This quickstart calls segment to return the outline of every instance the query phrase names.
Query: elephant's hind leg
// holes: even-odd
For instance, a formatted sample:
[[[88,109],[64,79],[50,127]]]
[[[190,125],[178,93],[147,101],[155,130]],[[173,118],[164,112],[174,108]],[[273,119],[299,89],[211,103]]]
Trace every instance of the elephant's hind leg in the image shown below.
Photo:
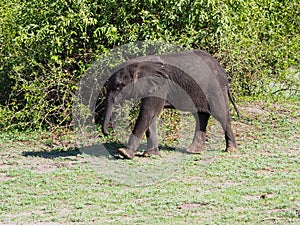
[[[205,147],[206,131],[207,124],[210,116],[208,113],[204,113],[198,112],[200,113],[194,114],[194,116],[196,120],[196,125],[195,132],[192,144],[186,149],[187,152],[196,154],[205,151]]]
[[[232,130],[230,119],[230,118],[228,115],[226,126],[224,130],[225,132],[226,147],[225,152],[233,152],[237,150],[237,146],[234,134]]]

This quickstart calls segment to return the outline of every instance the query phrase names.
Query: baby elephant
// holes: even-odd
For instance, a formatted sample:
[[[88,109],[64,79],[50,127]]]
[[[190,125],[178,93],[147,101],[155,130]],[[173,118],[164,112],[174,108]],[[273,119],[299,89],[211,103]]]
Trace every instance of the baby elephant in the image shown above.
[[[175,108],[179,110],[192,112],[196,119],[196,126],[193,141],[186,151],[190,153],[200,153],[204,151],[204,147],[208,120],[211,115],[219,121],[225,133],[226,147],[225,151],[235,151],[237,146],[230,122],[229,100],[233,103],[235,110],[238,112],[229,90],[227,75],[215,58],[204,52],[199,50],[192,50],[171,54],[140,57],[126,62],[118,66],[108,82],[106,101],[105,115],[102,128],[104,134],[108,134],[107,128],[113,111],[114,105],[124,99],[141,99],[140,112],[133,130],[126,147],[119,149],[119,153],[124,157],[130,159],[134,158],[142,137],[146,133],[147,141],[147,149],[144,153],[143,156],[159,155],[157,133],[157,118],[163,108]]]

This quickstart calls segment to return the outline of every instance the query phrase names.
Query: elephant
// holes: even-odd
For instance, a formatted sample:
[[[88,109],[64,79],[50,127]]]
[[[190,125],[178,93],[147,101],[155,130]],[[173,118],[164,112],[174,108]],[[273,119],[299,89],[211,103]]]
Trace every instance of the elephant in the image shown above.
[[[226,147],[225,152],[237,151],[237,146],[234,134],[231,127],[229,101],[231,101],[237,113],[239,113],[231,94],[226,73],[217,60],[209,54],[201,50],[189,50],[180,52],[161,55],[153,55],[140,57],[126,61],[117,67],[108,80],[107,91],[105,105],[105,113],[102,126],[102,132],[106,135],[109,133],[108,128],[115,104],[120,102],[125,99],[141,99],[139,114],[126,146],[118,150],[120,155],[127,159],[132,159],[137,155],[136,151],[144,134],[146,134],[147,142],[147,148],[142,155],[148,157],[154,155],[161,155],[158,148],[157,127],[157,119],[159,115],[164,108],[173,108],[184,111],[190,112],[195,116],[196,122],[195,130],[193,140],[190,146],[186,148],[186,152],[195,154],[205,152],[206,128],[211,115],[219,121],[225,133]]]

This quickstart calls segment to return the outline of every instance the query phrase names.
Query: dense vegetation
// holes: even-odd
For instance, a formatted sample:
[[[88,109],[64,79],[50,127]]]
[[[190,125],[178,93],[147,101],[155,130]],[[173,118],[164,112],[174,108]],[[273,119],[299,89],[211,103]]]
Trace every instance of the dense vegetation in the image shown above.
[[[78,82],[88,67],[97,57],[113,47],[140,40],[160,40],[180,45],[189,48],[201,48],[215,55],[221,62],[228,72],[234,96],[282,94],[299,97],[300,43],[300,5],[298,0],[283,1],[279,0],[244,1],[240,0],[190,0],[186,1],[178,0],[163,1],[153,0],[113,0],[109,1],[73,0],[0,0],[0,127],[48,127],[68,125],[71,119],[72,95],[76,90]]]

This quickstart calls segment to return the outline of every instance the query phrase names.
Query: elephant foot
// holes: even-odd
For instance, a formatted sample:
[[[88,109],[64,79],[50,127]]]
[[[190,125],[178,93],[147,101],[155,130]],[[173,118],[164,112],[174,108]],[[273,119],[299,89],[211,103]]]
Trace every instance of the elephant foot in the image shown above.
[[[161,156],[159,151],[157,147],[156,148],[150,149],[146,151],[143,153],[143,157],[159,156]]]
[[[204,152],[205,152],[205,150],[204,146],[200,146],[194,147],[195,146],[191,146],[185,150],[189,153],[196,154],[200,154]]]
[[[230,146],[226,147],[227,148],[223,151],[226,152],[236,152],[237,150],[237,148],[233,146]]]
[[[121,148],[118,150],[120,154],[121,155],[126,159],[133,159],[135,157],[136,153],[135,151],[130,149],[125,148]]]
[[[203,132],[197,132],[195,135],[193,142],[190,146],[190,147],[187,148],[186,151],[193,154],[199,154],[205,151],[205,140],[206,134]]]

